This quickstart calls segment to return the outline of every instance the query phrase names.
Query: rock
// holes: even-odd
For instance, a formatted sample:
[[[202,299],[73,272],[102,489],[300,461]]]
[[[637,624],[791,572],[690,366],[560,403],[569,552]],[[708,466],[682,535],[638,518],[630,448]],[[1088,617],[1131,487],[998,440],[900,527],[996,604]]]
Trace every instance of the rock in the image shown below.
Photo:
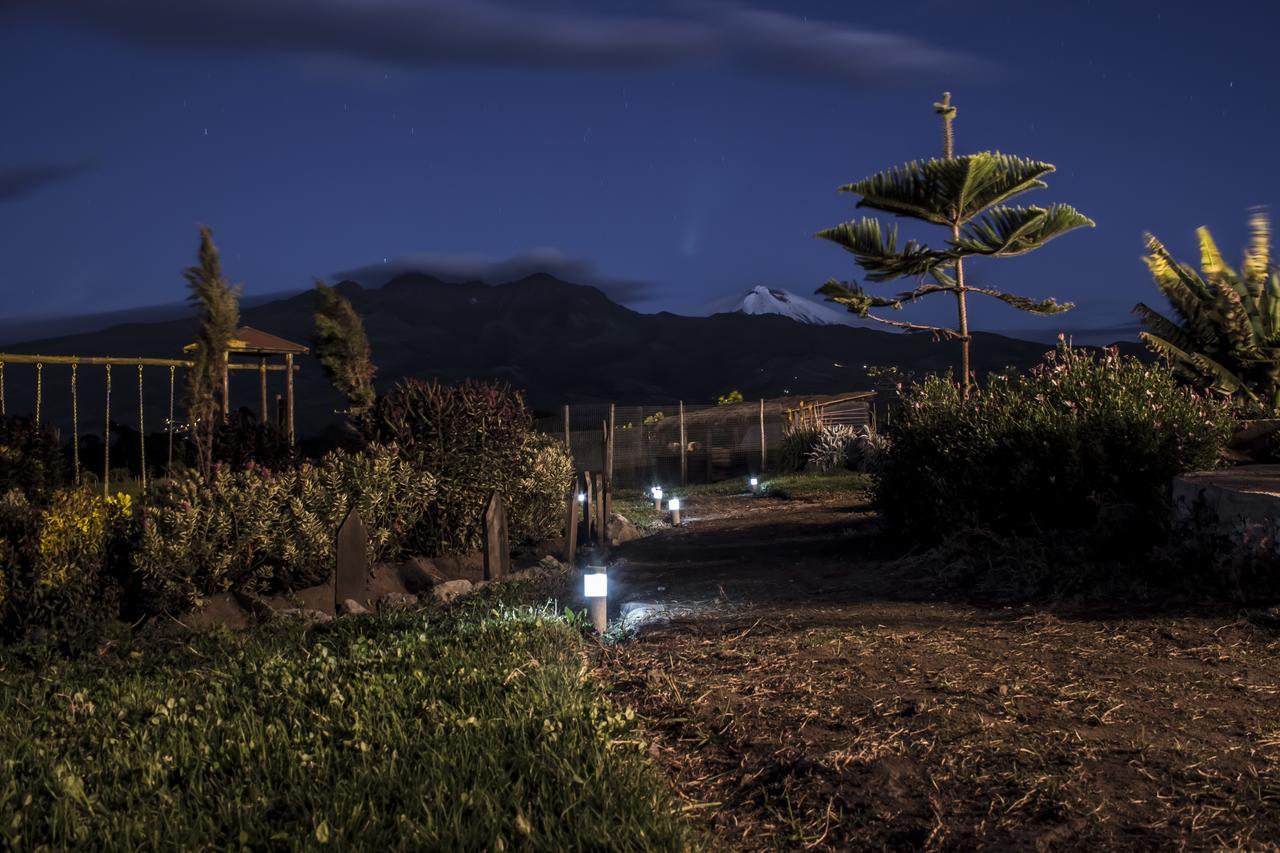
[[[419,601],[418,596],[407,593],[388,593],[380,597],[377,602],[377,608],[379,612],[383,612],[400,609],[409,609],[417,606]]]
[[[433,587],[433,594],[437,601],[444,603],[448,603],[463,595],[473,592],[474,586],[471,581],[463,579],[444,582]]]
[[[295,619],[308,626],[323,624],[332,621],[333,617],[323,611],[305,608],[288,608],[277,611],[279,616]]]
[[[369,609],[359,602],[353,599],[346,599],[339,604],[338,610],[340,614],[356,616],[357,615],[365,615],[370,613]]]
[[[553,556],[544,556],[537,565],[537,568],[544,570],[549,573],[564,571],[568,568],[566,564]]]
[[[447,579],[433,561],[424,557],[412,557],[400,565],[398,571],[400,580],[407,591],[416,594],[421,594],[431,589],[434,585]]]
[[[617,546],[643,537],[643,533],[631,522],[623,516],[614,512],[610,517],[607,527],[608,537],[611,545]]]

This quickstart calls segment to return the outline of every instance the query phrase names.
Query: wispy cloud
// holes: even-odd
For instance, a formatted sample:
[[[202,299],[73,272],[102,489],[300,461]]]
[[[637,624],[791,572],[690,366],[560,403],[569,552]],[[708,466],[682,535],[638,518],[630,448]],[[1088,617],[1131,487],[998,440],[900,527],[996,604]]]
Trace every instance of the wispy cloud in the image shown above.
[[[29,197],[49,186],[72,178],[93,168],[94,164],[88,161],[65,163],[31,163],[4,167],[0,165],[0,203],[19,201]]]
[[[771,11],[713,2],[656,5],[651,14],[623,16],[536,2],[504,0],[182,0],[10,0],[7,8],[68,17],[150,44],[171,47],[198,47],[216,51],[284,53],[415,67],[466,65],[497,67],[627,69],[713,64],[770,73],[798,74],[853,84],[864,84],[944,69],[952,73],[978,67],[978,60],[931,46],[909,37]]]
[[[595,263],[587,259],[571,256],[555,248],[539,248],[504,259],[476,254],[416,253],[389,258],[384,261],[334,273],[331,277],[336,280],[351,280],[377,287],[397,276],[409,273],[422,273],[448,282],[481,281],[491,285],[515,281],[539,273],[548,274],[567,282],[595,286],[615,301],[623,304],[647,302],[661,295],[657,287],[645,282],[608,276],[600,273]]]

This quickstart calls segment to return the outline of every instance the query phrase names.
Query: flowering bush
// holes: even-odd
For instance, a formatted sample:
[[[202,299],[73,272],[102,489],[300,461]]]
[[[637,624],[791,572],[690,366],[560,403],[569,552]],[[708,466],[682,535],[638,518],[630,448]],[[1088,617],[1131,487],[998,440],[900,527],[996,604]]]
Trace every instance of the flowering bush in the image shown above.
[[[947,378],[930,378],[912,388],[889,432],[891,441],[875,496],[888,524],[917,538],[936,539],[963,527],[980,526],[997,530],[1093,528],[1110,519],[1123,519],[1128,540],[1135,544],[1165,519],[1170,479],[1181,472],[1215,466],[1234,426],[1225,404],[1180,386],[1164,366],[1147,365],[1109,350],[1100,356],[1062,345],[1026,375],[994,376],[965,401],[958,386]]]
[[[565,497],[574,477],[573,463],[562,442],[546,434],[532,432],[526,439],[522,450],[520,476],[509,499],[508,516],[509,534],[513,543],[538,541],[561,536],[564,527]]]
[[[133,554],[133,567],[140,580],[144,597],[150,609],[185,609],[204,595],[231,589],[275,591],[301,588],[323,582],[333,570],[335,531],[353,506],[358,508],[368,530],[370,561],[393,557],[434,496],[435,478],[401,457],[396,448],[373,445],[360,455],[334,450],[319,463],[277,473],[252,464],[239,470],[217,465],[206,483],[191,475],[163,482],[145,513],[139,543]]]

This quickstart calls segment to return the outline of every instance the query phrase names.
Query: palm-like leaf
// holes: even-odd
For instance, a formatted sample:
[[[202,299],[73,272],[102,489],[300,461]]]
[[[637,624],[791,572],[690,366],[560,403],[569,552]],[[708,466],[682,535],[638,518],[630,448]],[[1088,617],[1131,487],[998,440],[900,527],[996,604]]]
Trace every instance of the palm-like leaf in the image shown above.
[[[842,187],[841,191],[851,192],[863,196],[857,206],[877,209],[942,225],[963,224],[987,209],[1029,190],[1046,186],[1040,178],[1054,170],[1050,164],[992,151],[952,158],[938,158],[907,163]]]
[[[897,226],[882,230],[879,220],[865,217],[860,220],[848,222],[819,232],[817,236],[832,241],[853,254],[862,268],[867,271],[869,281],[885,281],[906,276],[923,275],[954,260],[953,253],[935,251],[910,239],[900,250],[897,244]]]
[[[953,248],[963,254],[1001,257],[1019,255],[1039,248],[1052,239],[1080,227],[1094,227],[1094,222],[1069,205],[1055,204],[1047,208],[1014,206],[998,206],[991,208],[964,227],[958,240],[952,241]]]
[[[1148,255],[1144,258],[1160,291],[1168,298],[1180,323],[1165,317],[1143,304],[1135,309],[1148,329],[1142,339],[1172,362],[1182,376],[1198,386],[1276,407],[1280,397],[1280,278],[1270,264],[1269,223],[1256,215],[1252,223],[1253,238],[1239,273],[1225,262],[1208,229],[1198,229],[1201,272],[1176,261],[1157,239],[1147,234]]]

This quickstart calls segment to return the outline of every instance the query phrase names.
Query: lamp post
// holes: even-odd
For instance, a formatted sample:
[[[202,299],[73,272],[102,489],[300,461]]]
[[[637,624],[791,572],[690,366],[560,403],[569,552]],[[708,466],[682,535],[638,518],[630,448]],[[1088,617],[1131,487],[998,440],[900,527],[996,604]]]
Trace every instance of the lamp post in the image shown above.
[[[680,512],[681,506],[679,499],[674,497],[669,500],[668,505],[671,515],[671,522],[673,526],[681,526],[681,516]]]
[[[603,634],[607,628],[607,575],[605,566],[588,566],[583,576],[583,593],[588,602],[589,613],[593,626],[597,632]]]
[[[749,484],[750,490],[753,495],[759,495],[759,478],[755,476],[749,477]]]
[[[663,492],[661,487],[656,486],[651,489],[651,495],[654,500],[654,506],[655,510],[660,512],[662,508]]]

